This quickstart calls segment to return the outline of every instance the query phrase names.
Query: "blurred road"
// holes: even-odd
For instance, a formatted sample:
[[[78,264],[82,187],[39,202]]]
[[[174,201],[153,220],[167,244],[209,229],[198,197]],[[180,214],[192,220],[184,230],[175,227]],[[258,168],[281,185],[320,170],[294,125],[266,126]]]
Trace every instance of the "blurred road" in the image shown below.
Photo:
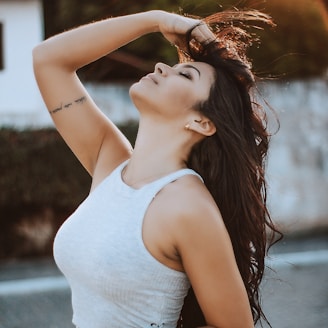
[[[283,241],[273,248],[268,264],[272,269],[267,271],[262,286],[262,295],[264,310],[273,328],[328,328],[328,237],[324,236]],[[41,260],[0,263],[0,328],[73,328],[71,321],[72,312],[70,302],[70,292],[66,282],[50,258]]]

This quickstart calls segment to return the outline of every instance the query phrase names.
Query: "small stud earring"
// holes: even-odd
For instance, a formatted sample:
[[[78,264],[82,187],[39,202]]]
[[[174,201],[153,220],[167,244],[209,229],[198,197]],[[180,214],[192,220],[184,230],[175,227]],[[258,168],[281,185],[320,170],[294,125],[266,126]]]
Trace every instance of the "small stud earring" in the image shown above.
[[[185,127],[186,130],[190,130],[190,124],[186,124]]]

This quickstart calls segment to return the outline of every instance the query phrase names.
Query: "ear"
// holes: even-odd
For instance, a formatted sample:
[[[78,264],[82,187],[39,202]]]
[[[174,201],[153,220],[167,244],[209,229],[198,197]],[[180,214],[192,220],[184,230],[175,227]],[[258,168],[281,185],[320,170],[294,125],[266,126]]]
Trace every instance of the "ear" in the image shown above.
[[[203,117],[199,119],[194,119],[191,123],[187,124],[189,130],[196,132],[204,136],[211,136],[216,132],[216,128],[212,121],[205,117]]]

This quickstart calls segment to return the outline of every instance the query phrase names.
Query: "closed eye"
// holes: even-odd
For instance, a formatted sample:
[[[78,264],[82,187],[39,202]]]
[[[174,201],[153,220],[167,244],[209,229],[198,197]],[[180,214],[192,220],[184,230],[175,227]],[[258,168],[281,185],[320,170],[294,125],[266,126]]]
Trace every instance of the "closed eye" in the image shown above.
[[[180,75],[188,79],[192,80],[192,75],[188,72],[181,71],[183,72],[179,72],[179,76]]]

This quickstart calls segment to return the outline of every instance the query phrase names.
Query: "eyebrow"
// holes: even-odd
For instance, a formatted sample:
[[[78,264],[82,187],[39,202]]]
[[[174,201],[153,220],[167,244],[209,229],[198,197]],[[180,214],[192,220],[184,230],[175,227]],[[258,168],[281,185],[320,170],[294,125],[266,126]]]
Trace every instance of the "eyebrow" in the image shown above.
[[[190,68],[195,70],[195,72],[196,70],[198,74],[200,78],[201,75],[200,70],[195,67],[195,66],[188,64],[183,64],[182,67],[186,68]],[[176,64],[175,66],[177,66]]]

